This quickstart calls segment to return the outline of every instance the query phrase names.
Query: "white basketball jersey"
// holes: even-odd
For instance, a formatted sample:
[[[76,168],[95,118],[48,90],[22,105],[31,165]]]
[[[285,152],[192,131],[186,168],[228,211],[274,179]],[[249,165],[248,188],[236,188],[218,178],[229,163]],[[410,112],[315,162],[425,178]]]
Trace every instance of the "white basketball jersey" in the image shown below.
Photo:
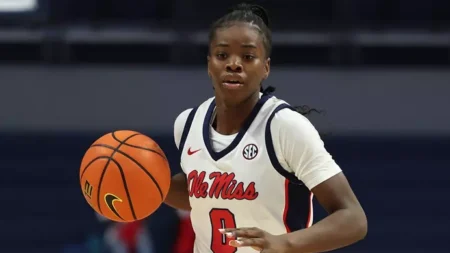
[[[210,124],[214,116],[215,104],[214,97],[208,100],[193,110],[189,116],[180,142],[181,164],[184,172],[187,177],[191,208],[191,218],[196,237],[194,253],[243,253],[258,252],[249,247],[237,249],[228,245],[229,240],[219,232],[219,228],[250,227],[257,227],[273,234],[282,234],[310,226],[312,211],[311,194],[307,187],[293,175],[282,168],[275,155],[270,132],[270,122],[277,111],[284,109],[292,109],[287,103],[272,96],[263,96],[256,105],[243,127],[229,146],[220,152],[215,152],[212,147],[210,137]]]

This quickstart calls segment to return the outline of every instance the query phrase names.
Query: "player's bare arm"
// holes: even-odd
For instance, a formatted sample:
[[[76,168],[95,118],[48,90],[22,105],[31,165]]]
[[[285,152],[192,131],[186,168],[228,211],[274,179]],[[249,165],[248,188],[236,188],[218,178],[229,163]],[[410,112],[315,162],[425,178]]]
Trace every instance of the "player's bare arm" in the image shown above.
[[[262,249],[264,253],[292,253],[296,252],[307,253],[324,252],[333,250],[347,246],[363,239],[367,233],[367,221],[366,216],[362,208],[343,173],[340,173],[335,176],[320,184],[312,190],[319,202],[328,212],[329,216],[309,228],[289,233],[284,235],[276,236],[270,234],[257,228],[249,228],[229,229],[222,231],[230,237],[235,238],[243,237],[243,239],[231,241],[232,246],[239,247],[252,247]]]
[[[286,236],[290,246],[294,251],[287,252],[320,252],[329,251],[349,245],[363,239],[367,233],[367,219],[364,211],[352,190],[344,174],[340,173],[335,176],[315,187],[312,191],[321,205],[329,214],[329,216],[307,229],[291,233]]]
[[[189,201],[188,189],[186,175],[183,173],[178,173],[172,177],[170,189],[164,202],[168,205],[174,208],[178,209],[187,210],[187,211],[191,210],[191,207]]]

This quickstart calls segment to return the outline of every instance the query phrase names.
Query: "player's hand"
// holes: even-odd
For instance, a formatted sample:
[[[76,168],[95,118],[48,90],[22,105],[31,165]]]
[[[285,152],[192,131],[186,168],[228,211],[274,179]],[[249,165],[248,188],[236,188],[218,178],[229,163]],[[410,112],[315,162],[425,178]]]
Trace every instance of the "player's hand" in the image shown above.
[[[258,228],[236,228],[232,229],[221,229],[220,232],[224,234],[229,238],[234,239],[230,241],[230,246],[237,247],[251,247],[260,252],[265,253],[287,253],[289,249],[289,244],[286,238],[282,235],[273,235],[265,231]]]

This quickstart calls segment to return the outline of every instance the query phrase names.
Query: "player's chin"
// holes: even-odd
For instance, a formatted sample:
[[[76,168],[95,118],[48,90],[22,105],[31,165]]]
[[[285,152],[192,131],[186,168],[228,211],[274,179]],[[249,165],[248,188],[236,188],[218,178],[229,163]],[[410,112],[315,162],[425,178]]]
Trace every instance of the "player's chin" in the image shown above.
[[[231,91],[227,92],[223,92],[222,95],[223,101],[227,107],[238,107],[245,103],[248,99],[248,93],[244,92],[246,91],[240,92]]]

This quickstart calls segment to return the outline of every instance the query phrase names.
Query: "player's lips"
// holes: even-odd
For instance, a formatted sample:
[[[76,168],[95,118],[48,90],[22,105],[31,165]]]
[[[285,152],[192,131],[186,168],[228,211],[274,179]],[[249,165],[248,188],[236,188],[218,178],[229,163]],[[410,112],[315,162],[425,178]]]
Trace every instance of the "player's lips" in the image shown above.
[[[241,77],[237,75],[232,75],[228,76],[227,76],[224,78],[223,79],[222,85],[226,88],[231,89],[237,89],[243,86],[244,83],[242,77]]]
[[[243,84],[238,82],[224,82],[223,81],[222,86],[228,89],[238,89],[243,86]]]

